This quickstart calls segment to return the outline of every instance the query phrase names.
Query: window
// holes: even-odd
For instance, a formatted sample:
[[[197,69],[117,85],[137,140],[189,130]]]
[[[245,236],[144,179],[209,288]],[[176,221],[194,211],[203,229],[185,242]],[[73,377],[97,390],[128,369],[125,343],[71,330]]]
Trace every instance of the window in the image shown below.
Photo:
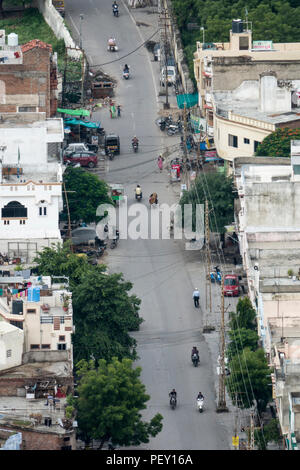
[[[11,357],[12,355],[12,350],[10,349],[6,351],[6,357]]]
[[[52,324],[53,322],[53,317],[51,316],[47,316],[45,315],[44,317],[44,315],[40,317],[40,323],[43,324],[43,323],[48,324]]]
[[[36,107],[28,106],[19,107],[21,106],[18,107],[18,112],[36,112]]]
[[[23,321],[10,321],[10,324],[17,327],[21,329],[23,329]]]
[[[25,223],[25,220],[23,220],[25,219],[21,220],[18,222],[22,225],[26,224]]]
[[[66,343],[58,343],[57,345],[57,349],[60,350],[66,350]]]
[[[254,151],[255,153],[257,149],[260,143],[261,142],[255,141],[254,142]]]
[[[2,218],[27,218],[27,208],[26,208],[21,204],[17,201],[12,201],[2,208]]]
[[[63,335],[59,336],[59,341],[65,341],[65,337],[66,336]]]
[[[61,316],[60,319],[60,323],[63,324],[65,323],[65,319],[64,316]]]
[[[27,309],[27,313],[30,314],[35,314],[36,313],[36,309]]]
[[[246,138],[244,138],[244,144],[250,144],[250,139]]]
[[[239,38],[239,49],[242,50],[248,50],[249,48],[249,38],[247,37],[243,37],[243,36]]]
[[[46,216],[47,214],[47,207],[43,206],[39,207],[39,215],[42,216]]]
[[[11,221],[7,220],[4,220],[4,225],[9,225],[9,222]]]
[[[238,137],[230,134],[228,134],[228,145],[232,147],[238,148]]]
[[[40,345],[38,344],[31,344],[30,347],[30,349],[40,349]]]
[[[50,344],[42,344],[41,347],[41,349],[50,349]]]

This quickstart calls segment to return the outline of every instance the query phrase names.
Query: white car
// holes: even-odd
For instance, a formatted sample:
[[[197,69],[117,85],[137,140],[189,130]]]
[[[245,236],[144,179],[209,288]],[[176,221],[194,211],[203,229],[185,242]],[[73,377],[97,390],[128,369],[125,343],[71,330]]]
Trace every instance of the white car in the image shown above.
[[[173,66],[167,66],[167,78],[168,86],[174,85],[176,82],[176,68]],[[165,75],[166,67],[162,68],[160,76],[160,84],[161,86],[165,86]]]

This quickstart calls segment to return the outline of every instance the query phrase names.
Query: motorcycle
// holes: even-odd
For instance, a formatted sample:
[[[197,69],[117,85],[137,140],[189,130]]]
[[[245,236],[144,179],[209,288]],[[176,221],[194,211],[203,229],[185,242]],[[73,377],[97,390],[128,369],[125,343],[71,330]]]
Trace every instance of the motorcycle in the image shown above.
[[[176,398],[173,396],[171,396],[170,401],[170,405],[173,410],[176,408],[177,402]]]
[[[108,40],[108,43],[107,50],[111,52],[116,52],[118,49],[118,47],[117,47],[115,39],[112,38]]]
[[[119,230],[116,230],[116,235],[113,239],[111,243],[110,248],[113,249],[117,246],[119,238]]]
[[[125,70],[127,71],[123,71],[123,78],[126,80],[130,79],[129,78],[129,70]]]
[[[199,362],[199,357],[195,352],[192,357],[192,360],[194,367],[197,367]]]
[[[109,150],[108,155],[109,160],[113,160],[114,158],[114,152],[110,151]]]
[[[120,16],[119,15],[118,6],[116,5],[114,6],[113,7],[113,15],[116,17]]]
[[[141,201],[142,199],[142,193],[138,194],[136,194],[135,197],[138,201]]]
[[[198,398],[197,401],[197,406],[200,413],[204,412],[203,411],[203,407],[204,399],[202,398]]]
[[[132,146],[135,153],[138,151],[138,142],[132,142]]]
[[[177,124],[170,124],[167,131],[167,134],[170,135],[170,136],[181,132],[181,129],[179,125]]]

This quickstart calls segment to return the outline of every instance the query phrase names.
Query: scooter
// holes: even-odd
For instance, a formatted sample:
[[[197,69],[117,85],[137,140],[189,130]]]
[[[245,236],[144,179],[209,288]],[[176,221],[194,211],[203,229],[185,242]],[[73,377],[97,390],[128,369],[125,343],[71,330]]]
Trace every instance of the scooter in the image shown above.
[[[114,158],[114,152],[110,151],[109,151],[107,155],[108,155],[109,160],[113,160]]]
[[[192,357],[192,360],[194,367],[197,367],[199,362],[199,357],[195,352]]]
[[[113,239],[111,243],[110,248],[113,249],[117,246],[119,238],[119,230],[116,230],[116,235]]]
[[[171,396],[170,401],[170,405],[173,410],[176,408],[177,402],[176,398],[173,396]]]
[[[136,194],[135,197],[139,202],[142,200],[142,193],[138,194]]]
[[[114,6],[113,7],[113,15],[116,17],[120,16],[119,15],[118,6],[116,5]]]
[[[127,68],[123,70],[123,77],[126,81],[127,80],[131,77],[130,76],[129,68]]]
[[[203,407],[204,399],[198,398],[197,401],[197,407],[200,413],[204,412],[203,411]]]
[[[133,142],[132,145],[133,149],[135,153],[138,151],[138,142]]]

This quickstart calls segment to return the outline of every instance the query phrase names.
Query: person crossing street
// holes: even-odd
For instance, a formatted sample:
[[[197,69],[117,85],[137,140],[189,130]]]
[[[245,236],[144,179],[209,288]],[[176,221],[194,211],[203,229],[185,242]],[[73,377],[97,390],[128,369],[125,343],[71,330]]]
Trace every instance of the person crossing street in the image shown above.
[[[195,288],[193,294],[193,298],[195,307],[197,308],[199,307],[199,303],[200,293],[198,289],[199,288]]]

